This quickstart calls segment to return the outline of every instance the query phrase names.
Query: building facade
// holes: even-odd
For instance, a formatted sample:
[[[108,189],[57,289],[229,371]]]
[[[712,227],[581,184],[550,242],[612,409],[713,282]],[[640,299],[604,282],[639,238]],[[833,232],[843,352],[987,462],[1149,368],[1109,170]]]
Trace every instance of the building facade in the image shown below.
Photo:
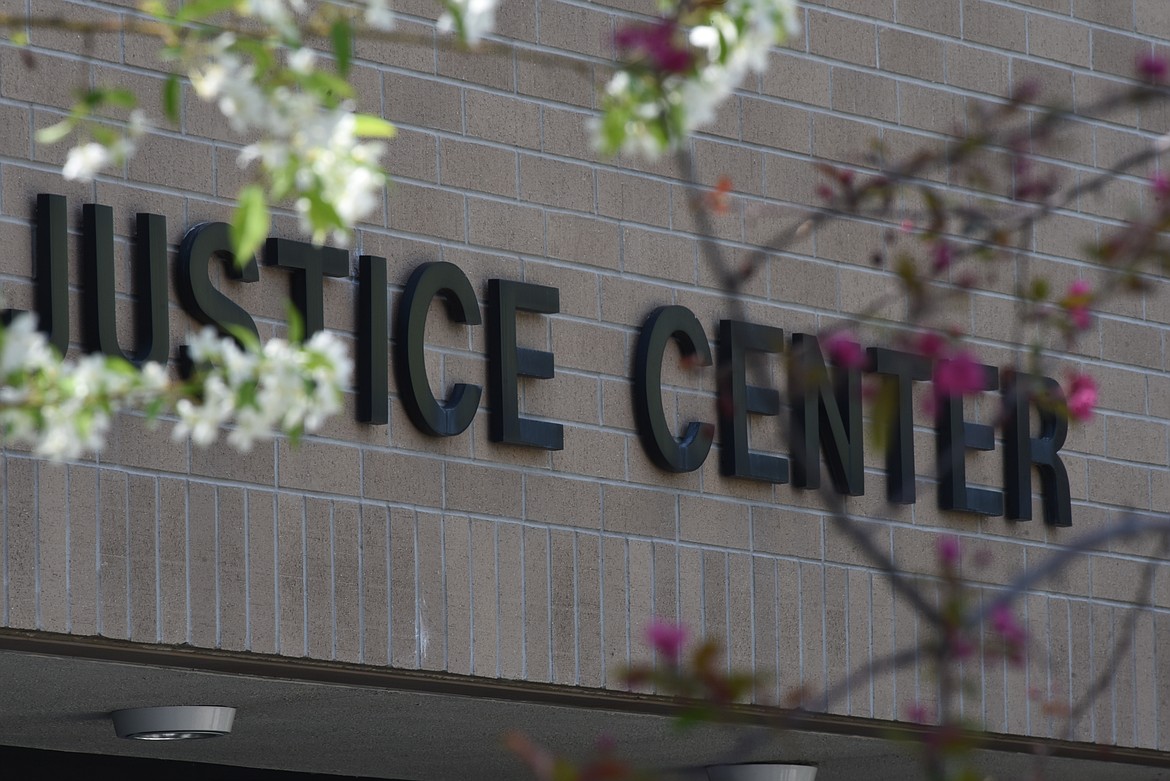
[[[369,398],[349,393],[346,412],[295,447],[283,439],[243,452],[171,441],[169,426],[123,415],[101,456],[60,466],[11,446],[3,454],[0,674],[19,693],[0,707],[0,745],[42,750],[153,757],[290,771],[408,779],[524,777],[497,737],[513,725],[574,754],[604,730],[652,767],[700,766],[718,760],[734,736],[710,727],[682,743],[664,726],[670,703],[625,693],[623,670],[650,657],[641,635],[656,615],[724,644],[731,665],[767,680],[759,703],[780,702],[797,689],[825,715],[745,758],[819,763],[823,781],[913,773],[913,758],[876,737],[910,722],[910,707],[936,705],[938,687],[926,657],[887,673],[872,663],[924,640],[928,628],[870,559],[834,525],[818,491],[724,474],[725,428],[695,469],[671,471],[645,446],[647,414],[680,437],[690,422],[717,423],[715,367],[680,367],[678,341],[666,339],[660,389],[651,381],[640,414],[636,380],[658,365],[639,351],[659,306],[685,307],[716,355],[722,319],[811,334],[858,316],[895,285],[895,272],[870,260],[890,226],[869,220],[833,220],[775,252],[734,298],[705,260],[677,164],[600,158],[587,137],[617,27],[655,12],[653,1],[504,0],[497,26],[508,53],[462,53],[432,40],[437,6],[399,3],[409,43],[357,42],[353,75],[362,108],[396,122],[384,216],[358,231],[343,274],[320,280],[323,323],[370,356]],[[729,211],[715,218],[716,242],[734,262],[819,204],[817,161],[864,172],[873,138],[894,158],[940,143],[980,106],[1003,101],[1017,82],[1036,83],[1041,99],[1084,110],[1128,82],[1139,55],[1167,51],[1170,11],[1162,0],[821,0],[805,3],[803,32],[732,99],[692,146],[700,181],[733,183]],[[129,33],[83,36],[31,29],[29,47],[0,49],[0,275],[10,307],[36,308],[34,269],[50,193],[65,198],[70,345],[87,343],[84,204],[111,206],[120,344],[134,345],[134,256],[139,212],[165,217],[169,269],[180,269],[182,238],[199,223],[229,220],[241,181],[237,141],[185,85],[180,125],[159,124],[124,172],[81,185],[61,179],[62,147],[37,144],[34,131],[61,120],[76,84],[113,84],[154,96],[168,73],[148,41]],[[992,733],[986,768],[1017,773],[1023,747],[1053,752],[1063,778],[1146,778],[1170,764],[1170,570],[1157,563],[1148,608],[1140,586],[1157,540],[1107,542],[1027,590],[1016,609],[1033,642],[1022,665],[991,653],[992,637],[973,655],[961,708],[974,726]],[[1072,429],[1060,454],[1069,481],[1071,528],[1045,524],[1037,479],[1033,521],[940,509],[933,424],[919,409],[913,431],[916,502],[889,503],[885,454],[866,444],[863,493],[844,502],[872,541],[937,599],[935,543],[941,533],[961,539],[964,570],[988,600],[1081,534],[1113,525],[1129,508],[1152,517],[1170,507],[1170,304],[1162,277],[1150,277],[1145,291],[1111,299],[1077,345],[1054,356],[1054,377],[1074,368],[1091,372],[1102,386],[1099,414]],[[1150,165],[1073,200],[1036,228],[1018,257],[953,313],[988,365],[1017,359],[1010,292],[1032,276],[1103,281],[1083,250],[1149,198]],[[1165,101],[1070,119],[1064,140],[1034,164],[1081,183],[1170,131]],[[117,741],[103,714],[127,706],[202,703],[239,706],[237,730],[228,740],[159,748]],[[212,262],[210,282],[240,306],[264,337],[284,335],[293,272],[265,263],[248,283]],[[1005,443],[965,457],[969,484],[1002,493]],[[167,325],[171,355],[197,325],[172,270]],[[459,383],[484,389],[465,429],[437,417],[425,389],[453,408]],[[1078,699],[1111,664],[1116,670],[1088,712],[1066,733],[1058,703]],[[753,415],[748,426],[755,453],[788,456],[777,420]],[[461,313],[408,286],[420,269],[448,275],[423,281],[446,291],[468,284]],[[131,2],[57,2],[51,10],[69,17],[133,13]],[[425,331],[412,373],[397,364],[410,307]],[[765,378],[783,387],[783,360],[765,356]],[[280,216],[271,235],[297,240],[295,218]],[[967,410],[971,420],[991,420],[994,394]],[[13,0],[6,11],[47,14],[47,4]],[[888,301],[878,319],[902,323],[911,313]],[[938,170],[932,184],[959,193],[967,185]],[[496,402],[516,394],[510,417]]]

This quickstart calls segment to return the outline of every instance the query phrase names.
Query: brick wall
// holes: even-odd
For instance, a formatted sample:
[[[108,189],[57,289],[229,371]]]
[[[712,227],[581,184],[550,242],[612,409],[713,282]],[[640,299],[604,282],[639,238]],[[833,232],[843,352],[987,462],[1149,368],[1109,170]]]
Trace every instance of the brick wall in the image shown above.
[[[118,422],[108,452],[91,461],[52,467],[14,448],[3,455],[1,625],[592,687],[619,685],[623,665],[645,657],[640,631],[652,615],[667,615],[726,642],[734,666],[752,668],[772,681],[773,697],[801,685],[816,694],[854,668],[924,638],[924,626],[853,544],[833,529],[813,492],[721,478],[715,450],[698,472],[670,476],[651,465],[634,432],[629,376],[637,329],[653,307],[671,302],[692,308],[714,340],[717,321],[734,313],[702,259],[674,164],[598,159],[583,130],[605,72],[613,26],[653,10],[653,1],[600,3],[505,0],[498,28],[515,45],[510,56],[471,56],[425,45],[358,44],[355,74],[362,106],[400,124],[389,159],[396,178],[382,219],[359,232],[354,251],[389,258],[392,307],[408,274],[422,261],[446,259],[466,271],[482,300],[490,277],[558,286],[561,313],[520,318],[520,342],[556,353],[556,379],[521,381],[523,412],[563,422],[565,449],[552,453],[489,442],[486,406],[461,436],[437,441],[414,430],[393,387],[389,426],[356,424],[350,411],[296,449],[281,441],[239,455],[219,445],[203,451],[129,416]],[[824,0],[807,4],[805,32],[742,91],[693,147],[701,181],[732,177],[738,198],[716,227],[721,247],[737,258],[815,201],[812,158],[855,164],[873,137],[898,154],[935,142],[980,103],[1005,96],[1014,80],[1035,79],[1049,98],[1084,107],[1130,72],[1137,52],[1165,50],[1170,16],[1162,0]],[[1075,502],[1070,530],[937,511],[930,427],[918,420],[918,503],[886,505],[881,454],[868,453],[867,494],[847,503],[878,543],[909,571],[930,575],[938,531],[962,535],[970,575],[987,588],[984,598],[1076,534],[1112,523],[1122,507],[1159,511],[1170,505],[1167,283],[1159,277],[1145,294],[1112,303],[1079,347],[1056,364],[1091,369],[1103,384],[1103,412],[1073,433],[1064,454]],[[130,311],[130,239],[136,210],[165,214],[173,249],[190,224],[228,217],[241,179],[232,138],[187,88],[180,128],[162,126],[124,173],[81,186],[59,178],[63,149],[35,144],[33,132],[60,119],[76,82],[126,85],[152,96],[166,73],[148,44],[132,35],[75,36],[33,31],[31,69],[17,49],[0,48],[0,275],[11,305],[31,304],[31,208],[37,192],[62,193],[78,229],[82,202],[114,206],[123,304]],[[977,655],[984,684],[962,701],[965,712],[992,731],[1042,736],[1057,734],[1038,699],[1084,692],[1125,621],[1149,544],[1120,543],[1086,556],[1027,596],[1019,610],[1037,643],[1023,669]],[[890,278],[867,260],[884,227],[840,221],[774,255],[743,296],[747,318],[795,332],[817,329],[862,309]],[[1036,231],[1027,253],[955,316],[972,331],[988,364],[1010,359],[1007,290],[1033,271],[1066,282],[1095,273],[1076,259],[1082,245],[1147,196],[1139,170],[1096,196],[1081,198]],[[1166,749],[1170,743],[1170,675],[1158,661],[1170,650],[1170,570],[1164,570],[1111,689],[1076,730],[1078,740]],[[1072,122],[1069,142],[1043,164],[1077,181],[1170,129],[1170,114],[1156,106]],[[855,677],[831,710],[865,717],[901,718],[909,701],[933,701],[933,679],[925,661],[890,675]],[[484,328],[449,324],[436,305],[428,325],[428,370],[436,387],[485,380]],[[264,267],[259,285],[220,281],[271,336],[283,333],[286,284],[282,271]],[[679,372],[667,355],[667,408],[677,421],[713,418],[713,371]],[[352,337],[357,286],[353,280],[326,280],[326,325]],[[133,7],[132,2],[5,2],[0,10],[80,15]],[[407,0],[400,30],[431,38],[433,4]],[[970,456],[973,481],[999,486],[999,453]],[[172,297],[172,344],[193,327]],[[754,430],[756,448],[781,450],[764,420]],[[295,220],[279,217],[273,234],[295,236]],[[73,235],[70,263],[77,275],[80,236]]]

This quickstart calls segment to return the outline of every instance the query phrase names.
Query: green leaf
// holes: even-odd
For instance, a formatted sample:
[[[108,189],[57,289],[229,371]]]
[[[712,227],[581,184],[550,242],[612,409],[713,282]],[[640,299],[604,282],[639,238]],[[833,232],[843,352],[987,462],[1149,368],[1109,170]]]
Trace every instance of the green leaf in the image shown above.
[[[331,30],[331,35],[338,73],[344,77],[348,74],[352,58],[352,31],[348,19],[340,18],[333,23]]]
[[[181,95],[181,85],[177,74],[171,74],[164,84],[162,99],[164,112],[168,119],[177,123],[179,119]]]
[[[236,6],[238,0],[193,0],[195,1],[184,4],[175,17],[179,23],[200,20],[219,12],[231,9]]]
[[[270,217],[264,189],[260,186],[254,184],[246,187],[240,192],[238,205],[234,215],[231,227],[231,238],[237,263],[242,265],[253,256],[266,237],[270,226]]]
[[[27,46],[29,42],[29,37],[27,33],[23,31],[15,31],[12,32],[9,40],[14,46],[21,47]]]
[[[100,95],[100,99],[103,103],[115,106],[121,108],[133,108],[137,106],[138,102],[136,94],[131,90],[119,88],[105,88],[98,91]]]
[[[36,141],[41,144],[53,144],[61,140],[70,134],[73,129],[73,122],[70,120],[64,120],[53,125],[38,130],[36,134]]]
[[[356,114],[355,119],[355,133],[358,137],[367,138],[393,138],[396,134],[396,129],[392,123],[378,116],[367,114]]]

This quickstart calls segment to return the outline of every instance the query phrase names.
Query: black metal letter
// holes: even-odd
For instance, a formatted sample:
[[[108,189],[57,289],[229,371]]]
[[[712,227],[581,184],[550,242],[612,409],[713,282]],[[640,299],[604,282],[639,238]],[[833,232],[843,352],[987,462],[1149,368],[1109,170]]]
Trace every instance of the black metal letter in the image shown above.
[[[916,501],[913,431],[912,382],[931,379],[931,362],[923,356],[884,348],[868,348],[870,370],[883,376],[883,397],[891,401],[888,411],[891,415],[887,432],[886,464],[887,476],[887,498],[891,503],[912,504]]]
[[[675,339],[685,357],[694,356],[697,365],[709,366],[712,359],[708,340],[694,314],[683,306],[665,306],[654,310],[643,326],[638,341],[634,370],[633,397],[635,418],[643,448],[654,463],[661,468],[673,472],[689,472],[700,468],[709,451],[713,440],[713,427],[708,424],[693,421],[688,423],[684,436],[680,440],[674,437],[667,424],[661,398],[662,380],[661,364],[668,340]]]
[[[273,265],[293,271],[290,281],[290,295],[304,322],[304,335],[306,339],[324,328],[323,295],[324,276],[345,277],[350,273],[349,254],[344,250],[326,246],[318,247],[305,242],[280,238],[268,238],[265,247],[264,260],[267,265]]]
[[[1030,410],[1036,397],[1062,403],[1064,395],[1059,383],[1051,378],[1017,373],[1004,384],[1003,393],[1006,418],[1004,430],[1005,517],[1014,520],[1032,520],[1031,491],[1031,467],[1036,466],[1041,478],[1041,492],[1045,523],[1054,526],[1071,526],[1071,500],[1067,472],[1058,454],[1066,439],[1068,428],[1067,418],[1044,404],[1037,406],[1040,416],[1038,437],[1030,437]]]
[[[226,223],[214,222],[198,224],[186,233],[180,247],[176,286],[185,309],[200,322],[216,326],[221,333],[239,338],[241,333],[249,333],[259,342],[259,332],[251,316],[237,304],[212,285],[208,274],[212,255],[220,258],[229,277],[247,283],[258,282],[259,270],[255,257],[250,258],[242,266],[238,265],[231,250],[230,229]]]
[[[357,323],[358,328],[356,369],[357,381],[357,417],[359,421],[379,425],[388,423],[388,324],[386,259],[362,254],[359,258],[359,287]]]
[[[488,283],[488,364],[489,386],[492,401],[489,435],[492,441],[529,446],[551,450],[563,450],[563,427],[559,424],[519,417],[517,376],[547,379],[554,377],[553,353],[518,347],[516,340],[516,310],[546,314],[559,313],[559,292],[557,288],[492,278]]]
[[[780,395],[775,389],[749,385],[746,381],[746,354],[750,351],[774,354],[783,352],[783,330],[772,327],[733,320],[721,320],[718,349],[719,399],[718,407],[721,437],[721,474],[775,483],[785,483],[788,479],[788,464],[786,458],[749,451],[747,413],[774,416],[780,413]]]
[[[465,430],[470,424],[476,412],[482,392],[480,386],[462,383],[456,384],[447,403],[439,404],[428,383],[424,355],[425,324],[430,303],[438,295],[443,295],[449,316],[453,321],[475,326],[481,323],[478,305],[471,283],[459,268],[448,262],[431,262],[419,266],[410,276],[399,304],[396,328],[395,366],[399,389],[406,410],[414,425],[424,432],[436,436],[454,436]]]
[[[815,336],[797,333],[792,336],[793,344],[789,375],[789,393],[791,401],[791,424],[793,483],[799,487],[816,488],[820,486],[819,453],[823,446],[825,457],[834,486],[839,493],[856,496],[864,494],[864,476],[860,371],[856,369],[836,369],[831,380]]]
[[[963,418],[963,397],[956,395],[939,398],[936,414],[936,442],[938,459],[939,509],[964,511],[993,516],[1003,515],[1003,495],[999,491],[968,486],[966,481],[965,450],[969,448],[984,451],[995,450],[995,432],[992,426],[967,422]],[[983,374],[982,390],[996,390],[999,384],[997,371],[994,366],[978,365]]]
[[[59,195],[39,194],[37,198],[34,258],[36,286],[36,307],[39,329],[46,334],[47,340],[63,356],[68,347],[69,335],[68,271],[67,258],[68,229],[65,198]],[[5,310],[3,314],[6,323],[21,310]]]
[[[166,271],[166,226],[165,217],[141,212],[137,216],[134,285],[138,299],[135,315],[135,330],[138,349],[131,355],[125,354],[118,343],[116,327],[113,213],[111,207],[88,203],[83,207],[84,265],[83,274],[85,287],[82,305],[85,327],[84,341],[88,350],[123,358],[139,365],[147,361],[163,362],[167,360],[169,349],[168,302]]]

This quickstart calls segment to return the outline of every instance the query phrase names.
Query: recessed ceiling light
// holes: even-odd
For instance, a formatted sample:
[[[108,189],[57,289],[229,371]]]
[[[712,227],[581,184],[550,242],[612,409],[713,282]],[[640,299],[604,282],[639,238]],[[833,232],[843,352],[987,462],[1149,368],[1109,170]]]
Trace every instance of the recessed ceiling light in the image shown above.
[[[707,767],[709,781],[814,781],[817,770],[816,766],[770,763],[723,765]]]
[[[236,708],[209,706],[166,706],[125,709],[113,712],[111,716],[118,738],[159,741],[209,738],[230,734]]]

